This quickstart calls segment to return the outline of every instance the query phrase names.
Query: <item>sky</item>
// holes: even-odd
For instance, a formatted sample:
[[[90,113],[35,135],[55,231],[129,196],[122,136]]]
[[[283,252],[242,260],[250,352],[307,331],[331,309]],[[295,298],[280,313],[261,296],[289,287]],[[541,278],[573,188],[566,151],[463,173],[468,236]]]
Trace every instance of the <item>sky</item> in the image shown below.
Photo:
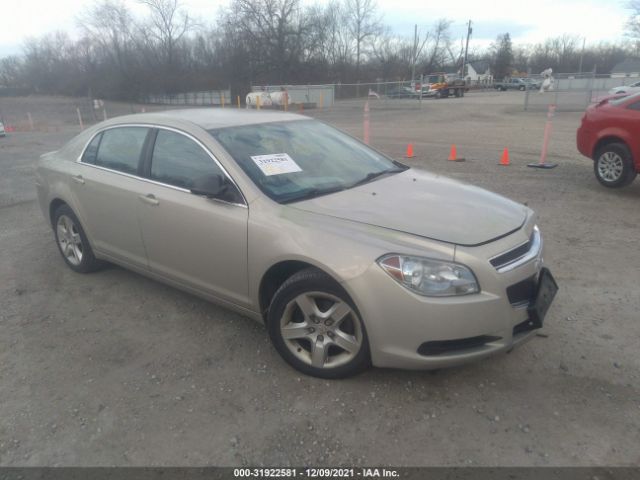
[[[466,21],[473,20],[473,32],[470,49],[487,47],[500,33],[510,32],[514,43],[536,43],[547,38],[569,33],[586,39],[587,44],[603,41],[616,41],[624,38],[624,26],[630,12],[625,8],[626,2],[622,0],[607,1],[601,0],[495,0],[489,1],[467,0],[444,1],[424,0],[378,0],[378,6],[385,23],[398,35],[412,38],[414,25],[418,24],[419,31],[425,32],[441,17],[452,21],[452,37],[458,41],[466,32]],[[22,44],[26,38],[57,30],[65,30],[73,36],[77,31],[75,18],[84,9],[95,0],[15,0],[5,3],[0,14],[0,57],[20,53]],[[193,16],[199,17],[204,23],[214,21],[220,8],[227,4],[229,0],[181,0],[183,4]],[[124,0],[137,15],[144,15],[145,8],[135,0]],[[311,4],[314,0],[302,0]]]

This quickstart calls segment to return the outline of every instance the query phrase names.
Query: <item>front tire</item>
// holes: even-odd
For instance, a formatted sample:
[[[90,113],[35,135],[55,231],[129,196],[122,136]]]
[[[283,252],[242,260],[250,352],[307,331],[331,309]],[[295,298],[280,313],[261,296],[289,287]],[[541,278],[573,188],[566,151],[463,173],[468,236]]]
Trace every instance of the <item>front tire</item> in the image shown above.
[[[267,326],[272,343],[284,360],[296,369],[305,374],[321,378],[332,379],[348,377],[361,372],[370,366],[370,352],[365,327],[355,305],[343,288],[329,276],[313,267],[301,271],[291,276],[277,291],[272,299],[267,318]]]
[[[598,150],[594,158],[594,172],[597,179],[603,186],[610,188],[620,188],[628,185],[633,182],[637,174],[631,153],[627,146],[623,143],[616,142],[608,144]]]
[[[96,259],[85,233],[77,217],[68,205],[64,204],[57,208],[53,217],[53,224],[56,243],[61,254],[66,264],[73,270],[79,273],[89,273],[98,270],[104,266],[104,262]]]

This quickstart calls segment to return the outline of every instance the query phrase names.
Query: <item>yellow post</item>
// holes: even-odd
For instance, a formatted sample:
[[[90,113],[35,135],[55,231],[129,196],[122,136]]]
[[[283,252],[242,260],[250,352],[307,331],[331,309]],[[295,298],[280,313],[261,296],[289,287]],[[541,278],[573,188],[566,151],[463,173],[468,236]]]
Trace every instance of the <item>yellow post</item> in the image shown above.
[[[260,110],[261,104],[261,97],[259,94],[256,98],[256,106],[257,110]]]
[[[225,106],[225,96],[223,91],[221,94],[221,107],[224,108]]]
[[[237,108],[240,109],[241,107],[240,101],[240,97],[238,94],[237,99]]]
[[[288,107],[289,101],[288,96],[288,92],[285,91],[283,95],[284,99],[284,110],[287,111],[288,111]]]
[[[322,110],[323,106],[323,95],[321,91],[319,99],[319,109]]]

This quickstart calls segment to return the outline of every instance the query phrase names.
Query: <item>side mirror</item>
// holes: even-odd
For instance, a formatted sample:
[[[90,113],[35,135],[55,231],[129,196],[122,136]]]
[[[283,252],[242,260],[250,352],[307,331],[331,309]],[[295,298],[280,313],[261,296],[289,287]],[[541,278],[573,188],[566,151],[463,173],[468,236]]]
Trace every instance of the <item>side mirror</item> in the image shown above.
[[[208,198],[213,198],[229,202],[236,203],[243,201],[241,195],[234,185],[225,177],[223,175],[215,174],[200,177],[195,180],[193,185],[190,190],[192,194],[204,196]]]
[[[227,184],[226,180],[223,176],[216,174],[199,177],[196,179],[190,191],[194,194],[204,196],[208,198],[218,198],[225,192]]]

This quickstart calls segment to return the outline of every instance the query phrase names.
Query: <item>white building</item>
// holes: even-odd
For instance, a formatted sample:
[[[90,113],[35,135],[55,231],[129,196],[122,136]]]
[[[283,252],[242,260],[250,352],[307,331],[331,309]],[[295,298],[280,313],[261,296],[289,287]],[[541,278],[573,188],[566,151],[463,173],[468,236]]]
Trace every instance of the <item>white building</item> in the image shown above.
[[[484,60],[468,63],[467,66],[467,71],[466,80],[469,85],[491,85],[493,82],[493,77],[490,66],[488,61]]]

